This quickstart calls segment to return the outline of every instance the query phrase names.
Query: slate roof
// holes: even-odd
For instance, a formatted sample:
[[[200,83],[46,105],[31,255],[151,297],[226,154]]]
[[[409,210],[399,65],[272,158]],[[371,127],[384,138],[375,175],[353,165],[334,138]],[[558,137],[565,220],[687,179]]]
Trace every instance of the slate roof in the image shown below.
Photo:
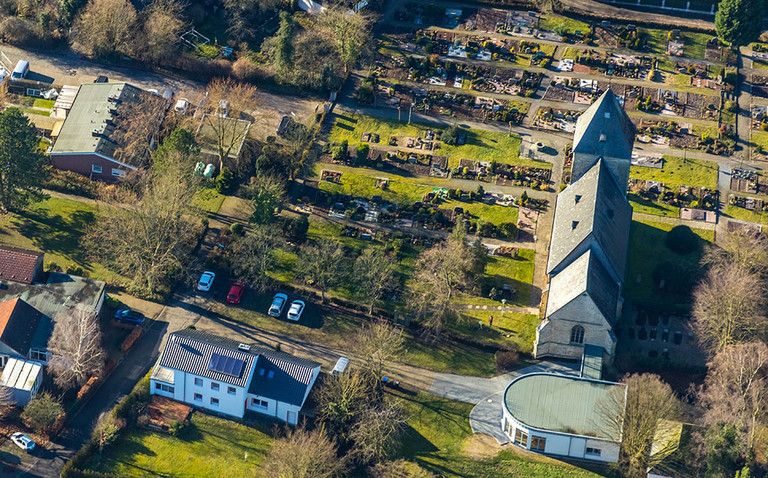
[[[190,329],[172,333],[159,362],[159,366],[183,371],[243,387],[248,386],[248,393],[296,405],[302,405],[312,376],[313,370],[320,367],[320,363],[263,347],[251,344],[248,353],[237,348],[242,342]],[[236,378],[208,370],[208,363],[212,352],[241,359],[246,362],[241,377]],[[247,383],[251,368],[254,372],[251,384]]]
[[[630,159],[632,152],[636,130],[634,125],[620,105],[614,93],[609,89],[578,118],[575,130],[573,148],[574,153],[592,154],[598,156],[604,156]]]
[[[507,388],[504,395],[504,404],[511,415],[530,427],[564,433],[597,437],[617,442],[620,440],[604,417],[600,413],[598,404],[612,394],[624,392],[625,386],[617,383],[587,379],[573,376],[544,373],[525,374],[514,380]]]
[[[0,303],[0,341],[15,351],[22,356],[27,356],[31,346],[34,335],[38,327],[42,314],[24,301],[18,298]]]
[[[39,258],[43,256],[43,252],[28,250],[4,245],[0,245],[0,280],[9,280],[30,285],[35,279],[36,265]]]
[[[548,296],[546,316],[549,316],[586,292],[606,319],[611,323],[615,318],[619,293],[619,285],[611,276],[592,250],[590,248],[551,279]]]
[[[578,180],[569,186],[558,195],[556,204],[547,269],[548,274],[557,273],[595,244],[599,247],[598,255],[607,261],[606,266],[617,281],[623,281],[626,261],[632,210],[614,176],[601,159]]]

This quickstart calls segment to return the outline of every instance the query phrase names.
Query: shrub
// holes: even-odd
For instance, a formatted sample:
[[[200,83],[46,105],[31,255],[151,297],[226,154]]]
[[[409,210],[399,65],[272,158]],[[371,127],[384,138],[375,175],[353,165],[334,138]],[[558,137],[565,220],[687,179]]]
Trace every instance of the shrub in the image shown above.
[[[367,160],[369,153],[369,147],[368,143],[359,143],[357,147],[357,160],[360,162]]]
[[[684,255],[688,254],[698,249],[699,245],[699,240],[697,235],[687,226],[683,225],[678,225],[668,232],[665,238],[665,242],[668,248],[677,254]]]
[[[460,128],[455,124],[450,126],[445,130],[443,132],[441,136],[441,140],[448,145],[456,145],[457,140],[460,133]]]
[[[187,425],[186,421],[175,420],[171,422],[170,428],[170,432],[172,436],[177,437],[186,429]]]
[[[50,262],[47,267],[47,270],[51,272],[59,272],[62,270],[60,266],[55,262]]]
[[[505,237],[509,239],[513,239],[517,238],[518,230],[516,224],[511,222],[507,222],[499,225],[499,230]]]
[[[234,175],[231,170],[223,166],[215,180],[216,186],[217,191],[222,194],[226,194],[233,188],[234,184]]]
[[[497,352],[496,357],[496,362],[497,370],[502,371],[509,371],[513,369],[519,362],[519,353],[516,351],[504,351],[502,352]]]
[[[242,236],[244,232],[244,226],[243,224],[238,222],[233,222],[235,223],[231,224],[230,229],[231,233],[236,236]]]
[[[49,393],[44,392],[39,394],[26,405],[22,414],[22,420],[29,426],[38,431],[45,433],[53,427],[59,416],[64,414],[64,410],[60,402]]]

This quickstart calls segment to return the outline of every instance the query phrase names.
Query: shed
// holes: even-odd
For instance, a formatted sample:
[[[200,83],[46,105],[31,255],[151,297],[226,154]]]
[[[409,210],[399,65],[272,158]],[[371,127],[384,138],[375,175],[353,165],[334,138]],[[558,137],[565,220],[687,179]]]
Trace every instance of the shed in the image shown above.
[[[17,405],[24,406],[32,400],[41,386],[43,373],[41,363],[12,358],[8,360],[0,378],[0,386],[4,386],[10,388],[13,394],[13,398]]]

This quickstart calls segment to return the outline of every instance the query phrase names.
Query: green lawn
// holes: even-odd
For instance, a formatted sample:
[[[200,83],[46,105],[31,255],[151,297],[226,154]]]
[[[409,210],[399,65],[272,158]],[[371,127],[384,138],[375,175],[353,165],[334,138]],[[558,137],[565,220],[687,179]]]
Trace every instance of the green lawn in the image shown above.
[[[644,199],[637,195],[632,193],[628,193],[627,197],[634,212],[669,217],[679,217],[680,208],[666,204],[660,201],[658,202],[654,202]]]
[[[535,331],[540,322],[539,315],[505,311],[503,317],[500,310],[484,311],[480,310],[462,311],[463,323],[453,328],[458,332],[471,335],[477,338],[482,338],[487,341],[495,343],[503,347],[513,346],[522,353],[530,354],[533,350],[533,344],[535,337]],[[494,317],[492,328],[487,327],[490,315]],[[484,328],[478,329],[478,324],[482,324]]]
[[[763,211],[755,211],[729,204],[724,207],[724,214],[729,217],[750,222],[761,224],[768,224],[768,213]]]
[[[489,256],[486,268],[486,275],[483,280],[484,284],[483,290],[489,290],[494,287],[500,292],[505,284],[509,284],[515,292],[514,298],[507,305],[529,306],[534,268],[535,251],[531,249],[520,249],[517,258],[512,258],[497,256]],[[458,302],[464,304],[496,306],[500,306],[501,302],[484,297],[476,297],[471,296],[459,298]]]
[[[675,75],[673,79],[673,83],[674,85],[683,86],[690,86],[691,84],[691,80],[692,76],[687,74],[681,73]]]
[[[214,188],[204,188],[199,190],[196,194],[193,202],[194,206],[207,213],[214,214],[218,212],[222,204],[226,198],[226,196],[220,193]]]
[[[753,60],[752,64],[753,68],[758,69],[768,69],[768,62],[766,62],[762,60]]]
[[[529,166],[543,168],[552,168],[549,163],[533,161],[518,156],[521,141],[519,136],[504,133],[481,130],[465,130],[466,136],[466,144],[461,146],[451,146],[441,143],[440,149],[434,150],[432,154],[442,156],[447,156],[451,167],[457,166],[460,159],[468,159]],[[379,133],[381,145],[387,145],[390,136],[398,136],[403,147],[405,137],[414,137],[423,136],[425,131],[439,129],[435,126],[428,126],[414,123],[407,125],[405,121],[401,122],[345,113],[335,115],[333,125],[328,140],[334,142],[347,140],[351,146],[359,143],[363,133]],[[371,145],[372,149],[376,147],[375,143]]]
[[[581,50],[577,48],[572,47],[567,47],[563,53],[562,58],[563,59],[571,59],[575,60],[577,59],[579,55]]]
[[[752,144],[752,147],[758,146],[762,147],[763,151],[768,151],[768,132],[758,131],[750,131],[750,140]]]
[[[52,108],[55,104],[55,100],[49,100],[42,98],[36,98],[33,103],[33,106],[39,108],[48,108],[48,109]]]
[[[97,453],[87,462],[87,469],[122,477],[178,476],[193,477],[214,477],[229,476],[236,477],[258,476],[258,466],[273,441],[268,425],[261,425],[257,428],[248,427],[237,423],[196,412],[192,415],[191,426],[177,438],[166,434],[142,429],[132,429],[125,432],[115,444],[101,455]]]
[[[676,188],[682,185],[697,187],[705,187],[711,189],[716,189],[717,185],[718,170],[717,163],[708,161],[690,158],[685,159],[671,156],[663,156],[663,167],[659,169],[640,166],[631,166],[630,177],[638,179],[650,180],[663,182],[667,188]]]
[[[405,459],[418,465],[432,474],[438,474],[447,478],[465,478],[472,477],[495,478],[520,477],[533,478],[595,478],[599,476],[583,469],[537,454],[524,451],[509,445],[500,453],[486,444],[472,444],[475,439],[470,428],[468,418],[473,405],[449,400],[423,393],[387,392],[405,411],[408,426],[400,454]],[[482,457],[474,458],[469,455],[469,451],[480,452]]]
[[[589,24],[575,19],[554,14],[545,14],[539,21],[539,28],[543,30],[548,30],[553,31],[559,25],[563,25],[570,34],[577,30],[583,32],[589,29]]]
[[[700,238],[699,249],[686,255],[680,255],[670,250],[665,243],[666,233],[673,228],[674,224],[659,223],[647,221],[632,221],[630,232],[627,270],[625,283],[627,292],[630,298],[649,307],[654,307],[664,308],[668,311],[678,308],[683,310],[688,306],[690,299],[690,294],[677,294],[670,291],[659,291],[653,277],[655,268],[663,264],[672,264],[689,272],[689,276],[694,277],[700,269],[698,265],[704,244],[711,243],[714,239],[714,231],[697,229],[691,229]]]
[[[647,36],[647,45],[649,53],[659,55],[666,55],[666,51],[668,30],[664,30],[647,28],[641,28],[637,30],[639,34]]]
[[[709,39],[712,38],[712,34],[691,32],[683,32],[682,34],[684,41],[684,57],[703,60],[706,56],[706,44]]]
[[[31,114],[45,116],[50,116],[51,112],[46,110],[40,110],[32,108],[21,108],[22,112],[26,114]]]
[[[19,213],[8,213],[0,216],[0,243],[18,247],[44,251],[46,266],[53,262],[65,270],[72,266],[80,266],[88,272],[89,276],[112,283],[124,283],[126,279],[109,270],[102,265],[91,261],[87,254],[87,249],[82,245],[81,240],[86,231],[96,220],[97,209],[94,205],[66,199],[52,198],[31,205]]]

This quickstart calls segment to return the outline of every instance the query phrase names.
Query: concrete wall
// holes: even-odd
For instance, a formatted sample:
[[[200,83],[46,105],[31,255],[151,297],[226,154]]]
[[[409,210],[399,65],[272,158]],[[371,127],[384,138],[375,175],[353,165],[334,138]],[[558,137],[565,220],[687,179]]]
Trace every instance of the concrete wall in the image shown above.
[[[615,350],[615,342],[611,326],[589,296],[583,295],[576,298],[547,317],[537,328],[534,346],[534,354],[535,358],[549,357],[580,359],[583,352],[583,345],[587,343],[602,346],[612,356]],[[572,327],[580,324],[584,329],[584,342],[580,344],[570,344]]]
[[[563,456],[593,461],[616,463],[619,457],[619,444],[611,441],[582,436],[536,429],[529,427],[515,419],[508,411],[506,407],[502,407],[503,412],[501,422],[502,430],[514,444],[516,431],[520,430],[528,435],[525,444],[516,444],[528,450],[550,455]],[[546,442],[543,451],[531,449],[533,436],[544,438]],[[599,450],[599,454],[594,453],[586,454],[587,447],[593,450]]]

